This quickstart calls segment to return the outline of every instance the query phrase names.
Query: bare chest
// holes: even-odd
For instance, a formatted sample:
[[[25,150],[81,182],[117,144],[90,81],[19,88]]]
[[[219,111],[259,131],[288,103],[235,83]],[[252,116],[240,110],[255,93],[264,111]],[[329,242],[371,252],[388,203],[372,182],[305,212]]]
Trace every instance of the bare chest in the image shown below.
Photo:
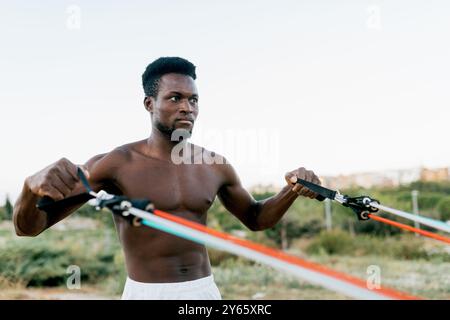
[[[158,209],[170,212],[188,212],[203,215],[209,209],[215,198],[221,183],[221,178],[219,173],[212,166],[205,164],[184,164],[178,165],[168,162],[150,158],[143,158],[134,160],[121,167],[118,172],[117,179],[117,183],[124,195],[133,198],[143,198],[151,200]]]

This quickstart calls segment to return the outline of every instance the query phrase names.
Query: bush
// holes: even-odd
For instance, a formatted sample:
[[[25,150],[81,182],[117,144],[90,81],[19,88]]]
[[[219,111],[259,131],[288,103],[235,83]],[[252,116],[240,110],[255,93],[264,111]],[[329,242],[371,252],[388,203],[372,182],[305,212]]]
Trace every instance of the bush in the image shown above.
[[[434,192],[444,194],[450,194],[450,182],[442,181],[444,182],[431,182],[418,181],[411,183],[411,184],[408,188],[412,190],[417,190],[421,192]]]
[[[443,198],[438,202],[437,209],[440,215],[440,219],[446,221],[450,220],[450,196],[448,196]]]
[[[428,254],[423,247],[423,240],[419,239],[414,239],[412,235],[412,237],[408,237],[407,240],[402,241],[399,239],[393,239],[397,242],[390,244],[390,256],[402,258],[406,260],[423,259],[428,259]]]
[[[366,221],[358,221],[354,224],[355,232],[359,234],[368,234],[376,236],[391,236],[401,234],[402,230],[396,227],[370,219]],[[382,213],[376,215],[393,220],[397,220],[391,216],[387,216],[389,215]]]
[[[351,256],[368,256],[372,255],[379,256],[385,256],[398,259],[411,260],[423,259],[427,260],[434,259],[438,259],[442,261],[450,261],[449,255],[444,250],[438,251],[434,250],[429,252],[425,249],[423,238],[418,238],[411,234],[400,237],[380,237],[364,235],[359,235],[352,238],[347,234],[341,231],[333,231],[331,232],[324,232],[310,243],[306,250],[310,254],[348,255]]]
[[[105,281],[102,286],[104,287],[106,292],[110,292],[110,293],[119,295],[122,294],[124,286],[126,281],[127,275],[126,268],[123,266],[125,265],[124,256],[121,251],[117,251],[114,256],[113,262],[114,270],[118,270],[112,274],[111,273]]]
[[[235,260],[236,256],[227,252],[219,250],[212,249],[208,249],[208,255],[212,266],[218,266],[224,263],[228,260]]]
[[[65,284],[70,275],[66,273],[68,266],[73,265],[79,266],[81,270],[81,281],[94,282],[119,273],[123,266],[117,266],[114,262],[114,257],[119,250],[117,246],[107,247],[98,233],[90,234],[77,231],[76,239],[71,233],[65,233],[64,237],[57,232],[51,232],[42,235],[38,238],[25,239],[21,238],[12,240],[6,243],[0,251],[0,276],[14,282],[20,281],[27,286],[57,286]]]
[[[306,251],[311,254],[349,254],[354,251],[354,241],[351,236],[347,233],[339,230],[334,230],[332,231],[325,231],[319,234],[319,236],[311,242]]]
[[[320,233],[323,228],[323,222],[317,219],[312,219],[308,221],[302,223],[297,220],[292,220],[285,216],[286,221],[284,221],[286,230],[286,236],[288,240],[288,247],[293,239],[301,237],[311,237],[315,235]],[[282,242],[281,237],[281,232],[284,224],[280,221],[273,228],[267,229],[263,231],[265,235],[275,243],[279,248]]]
[[[5,211],[4,207],[0,207],[0,221],[7,220],[8,215],[7,214],[6,209]]]
[[[65,271],[72,261],[67,256],[67,249],[57,249],[49,250],[42,242],[32,243],[33,244],[21,245],[13,244],[9,245],[0,252],[0,268],[2,276],[14,282],[21,280],[27,285],[33,286],[46,285],[52,286],[62,284],[66,276]]]
[[[442,195],[441,194],[433,193],[426,193],[422,194],[419,194],[418,201],[420,210],[427,210],[434,209],[437,205],[442,197]]]
[[[109,227],[114,227],[114,222],[113,215],[108,209],[96,210],[95,208],[88,204],[84,204],[83,206],[76,210],[73,214],[73,216],[76,216],[85,217],[97,220],[103,223],[104,226]]]

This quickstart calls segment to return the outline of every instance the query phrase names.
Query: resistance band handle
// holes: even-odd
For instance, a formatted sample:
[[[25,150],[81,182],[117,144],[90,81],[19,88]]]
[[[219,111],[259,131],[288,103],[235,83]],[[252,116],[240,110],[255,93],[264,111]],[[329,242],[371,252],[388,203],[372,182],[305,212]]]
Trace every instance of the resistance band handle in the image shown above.
[[[95,197],[88,193],[83,193],[78,195],[77,195],[57,201],[53,200],[53,199],[47,196],[42,197],[38,202],[36,206],[38,209],[44,211],[48,213],[58,212],[71,206],[85,203],[85,202]]]
[[[48,208],[54,205],[55,202],[51,197],[47,196],[43,196],[38,202],[36,206],[39,209],[44,211]]]
[[[59,211],[68,207],[75,205],[84,203],[90,199],[95,197],[88,193],[92,191],[92,190],[84,173],[80,166],[77,169],[77,174],[80,180],[84,186],[86,188],[87,192],[74,196],[57,201],[53,200],[51,197],[45,196],[41,198],[38,202],[36,206],[39,210],[42,210],[48,213],[51,212]]]
[[[320,195],[317,195],[315,199],[319,201],[324,201],[326,198],[323,196],[319,194]]]
[[[290,178],[290,182],[294,187],[296,183],[297,184],[300,184],[308,188],[312,191],[318,193],[318,194],[315,199],[319,201],[323,201],[328,197],[326,197],[322,195],[318,192],[320,190],[324,190],[328,193],[330,193],[330,197],[332,195],[333,200],[335,195],[331,194],[332,190],[327,189],[315,184],[293,176],[293,177]],[[316,190],[316,188],[320,189]]]

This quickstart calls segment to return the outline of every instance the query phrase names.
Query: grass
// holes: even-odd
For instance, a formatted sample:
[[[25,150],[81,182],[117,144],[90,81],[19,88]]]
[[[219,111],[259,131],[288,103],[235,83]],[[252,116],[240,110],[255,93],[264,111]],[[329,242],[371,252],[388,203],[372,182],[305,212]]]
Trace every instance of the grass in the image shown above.
[[[319,256],[309,256],[308,260],[318,263],[364,280],[368,277],[368,267],[374,265],[380,267],[381,285],[428,299],[450,299],[450,262],[440,263],[421,260],[396,260],[389,257],[369,256],[359,257],[323,255]],[[235,266],[217,267],[213,269],[216,281],[225,299],[251,299],[260,296],[264,299],[348,299],[344,296],[330,291],[262,265],[244,265],[236,264]]]
[[[20,238],[15,236],[11,230],[0,229],[0,299],[88,299],[93,298],[116,299],[120,298],[126,276],[123,257],[117,237],[112,229],[99,227],[92,229],[58,231],[49,229],[37,238]],[[390,287],[429,299],[450,299],[450,273],[449,246],[439,245],[436,241],[410,236],[380,237],[360,236],[353,238],[338,232],[321,234],[311,238],[301,238],[292,242],[291,253],[340,271],[364,279],[368,278],[367,268],[373,264],[381,269],[381,285]],[[347,297],[311,284],[282,272],[226,254],[212,251],[213,269],[214,276],[224,299],[347,299]],[[69,290],[64,286],[67,278],[66,269],[69,264],[76,264],[80,266],[83,274],[81,290]]]

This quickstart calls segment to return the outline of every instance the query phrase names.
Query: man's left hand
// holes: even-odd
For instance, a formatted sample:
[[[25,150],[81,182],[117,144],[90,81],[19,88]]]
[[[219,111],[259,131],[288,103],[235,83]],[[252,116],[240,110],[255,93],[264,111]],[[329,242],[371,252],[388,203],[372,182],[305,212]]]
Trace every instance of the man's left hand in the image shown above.
[[[304,166],[300,168],[292,171],[285,174],[285,178],[288,184],[292,186],[292,191],[296,192],[299,195],[311,198],[311,199],[315,199],[318,194],[312,191],[306,187],[296,183],[297,179],[298,178],[302,179],[306,181],[321,185],[321,183],[317,175],[313,171],[305,169]]]

